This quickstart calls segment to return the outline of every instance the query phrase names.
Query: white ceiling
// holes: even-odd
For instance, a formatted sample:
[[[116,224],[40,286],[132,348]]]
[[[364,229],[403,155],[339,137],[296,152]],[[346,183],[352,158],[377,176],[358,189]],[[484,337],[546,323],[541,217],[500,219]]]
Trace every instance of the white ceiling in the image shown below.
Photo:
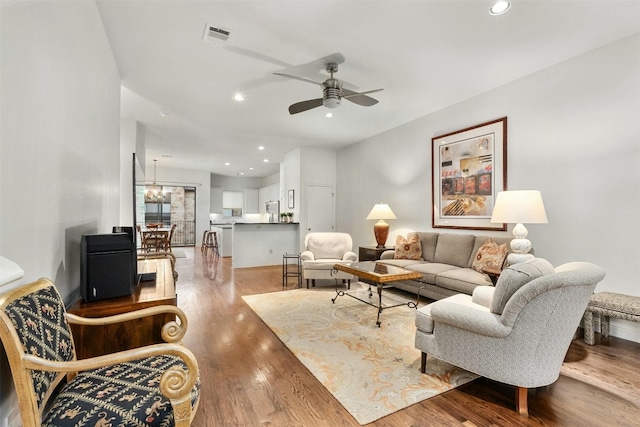
[[[339,149],[608,43],[640,31],[640,0],[624,1],[513,0],[511,9],[502,16],[491,16],[487,11],[494,0],[352,1],[173,1],[169,0],[131,1],[97,0],[97,4],[122,80],[122,116],[136,119],[144,127],[148,162],[157,157],[159,166],[199,169],[233,177],[244,171],[246,177],[263,177],[276,173],[285,153],[300,145]],[[376,106],[362,107],[345,100],[328,120],[324,106],[291,116],[287,109],[291,103],[321,97],[321,88],[308,83],[273,75],[275,71],[323,82],[328,76],[323,67],[328,58],[344,58],[336,75],[351,90],[362,91],[385,88],[372,96],[380,101]],[[206,23],[232,31],[227,43],[202,41]],[[239,90],[247,97],[241,104],[231,98]],[[170,113],[163,119],[159,111]]]

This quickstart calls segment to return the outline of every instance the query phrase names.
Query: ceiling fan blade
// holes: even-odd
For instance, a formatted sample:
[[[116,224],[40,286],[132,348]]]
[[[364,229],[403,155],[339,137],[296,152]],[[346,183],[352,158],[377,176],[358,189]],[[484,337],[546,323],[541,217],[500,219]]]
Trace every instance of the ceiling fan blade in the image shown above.
[[[362,92],[356,92],[343,88],[343,94],[342,98],[346,99],[352,102],[362,106],[372,106],[378,103],[378,100],[365,95],[367,94],[378,92],[384,89],[378,89]]]
[[[322,83],[316,82],[312,80],[302,77],[295,76],[282,73],[277,73],[277,72],[272,74],[282,76],[298,80],[305,82],[310,83],[321,86],[322,88],[323,84]]]
[[[293,104],[289,107],[289,111],[291,115],[306,111],[323,105],[323,101],[322,97],[317,99],[314,99],[300,102]]]

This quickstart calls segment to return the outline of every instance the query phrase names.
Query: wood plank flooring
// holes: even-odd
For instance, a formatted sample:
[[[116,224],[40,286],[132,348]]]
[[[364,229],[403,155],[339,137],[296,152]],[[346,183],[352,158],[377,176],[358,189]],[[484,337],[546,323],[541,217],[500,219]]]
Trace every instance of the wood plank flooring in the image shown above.
[[[202,257],[199,247],[194,249],[185,248],[187,257],[176,260],[179,279],[177,284],[178,304],[188,315],[189,327],[185,342],[198,358],[202,381],[202,398],[193,425],[198,427],[225,426],[359,426],[349,414],[276,337],[244,302],[241,296],[282,290],[281,266],[233,269],[229,258]],[[529,418],[521,417],[515,411],[515,389],[483,378],[390,415],[368,425],[373,427],[438,426],[482,427],[487,426],[640,426],[640,403],[635,394],[624,391],[640,388],[640,344],[612,337],[604,338],[596,334],[596,346],[587,346],[581,338],[571,345],[566,361],[570,362],[572,376],[561,375],[558,381],[547,387],[529,391]]]

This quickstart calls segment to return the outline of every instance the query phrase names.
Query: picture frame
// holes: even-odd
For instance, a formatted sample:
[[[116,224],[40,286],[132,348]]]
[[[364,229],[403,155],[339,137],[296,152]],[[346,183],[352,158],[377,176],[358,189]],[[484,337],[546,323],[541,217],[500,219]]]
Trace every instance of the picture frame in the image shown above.
[[[501,223],[494,224],[490,221],[498,192],[507,189],[507,116],[494,120],[432,138],[432,228],[441,228],[484,230],[507,231],[507,224]]]
[[[295,190],[291,189],[289,190],[288,191],[288,208],[293,209],[294,207],[294,191]]]

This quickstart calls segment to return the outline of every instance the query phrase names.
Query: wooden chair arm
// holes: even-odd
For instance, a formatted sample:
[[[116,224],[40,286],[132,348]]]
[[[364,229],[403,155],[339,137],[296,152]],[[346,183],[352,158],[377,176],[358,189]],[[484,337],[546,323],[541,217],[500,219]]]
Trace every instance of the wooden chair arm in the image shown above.
[[[199,373],[197,360],[192,352],[187,348],[178,344],[156,344],[139,348],[86,359],[63,362],[49,360],[27,354],[23,356],[24,366],[29,369],[49,371],[72,374],[77,372],[111,365],[158,355],[167,354],[179,357],[187,367],[187,371],[179,367],[173,367],[164,372],[161,378],[159,387],[162,394],[170,400],[173,408],[176,425],[188,425],[191,413],[191,392],[197,380]]]
[[[124,322],[144,317],[162,314],[175,314],[180,322],[172,321],[168,322],[162,327],[161,334],[164,341],[168,343],[181,343],[187,330],[188,324],[187,316],[182,310],[175,306],[167,305],[161,305],[110,316],[93,318],[83,317],[69,313],[65,313],[68,323],[89,326],[98,326]]]

